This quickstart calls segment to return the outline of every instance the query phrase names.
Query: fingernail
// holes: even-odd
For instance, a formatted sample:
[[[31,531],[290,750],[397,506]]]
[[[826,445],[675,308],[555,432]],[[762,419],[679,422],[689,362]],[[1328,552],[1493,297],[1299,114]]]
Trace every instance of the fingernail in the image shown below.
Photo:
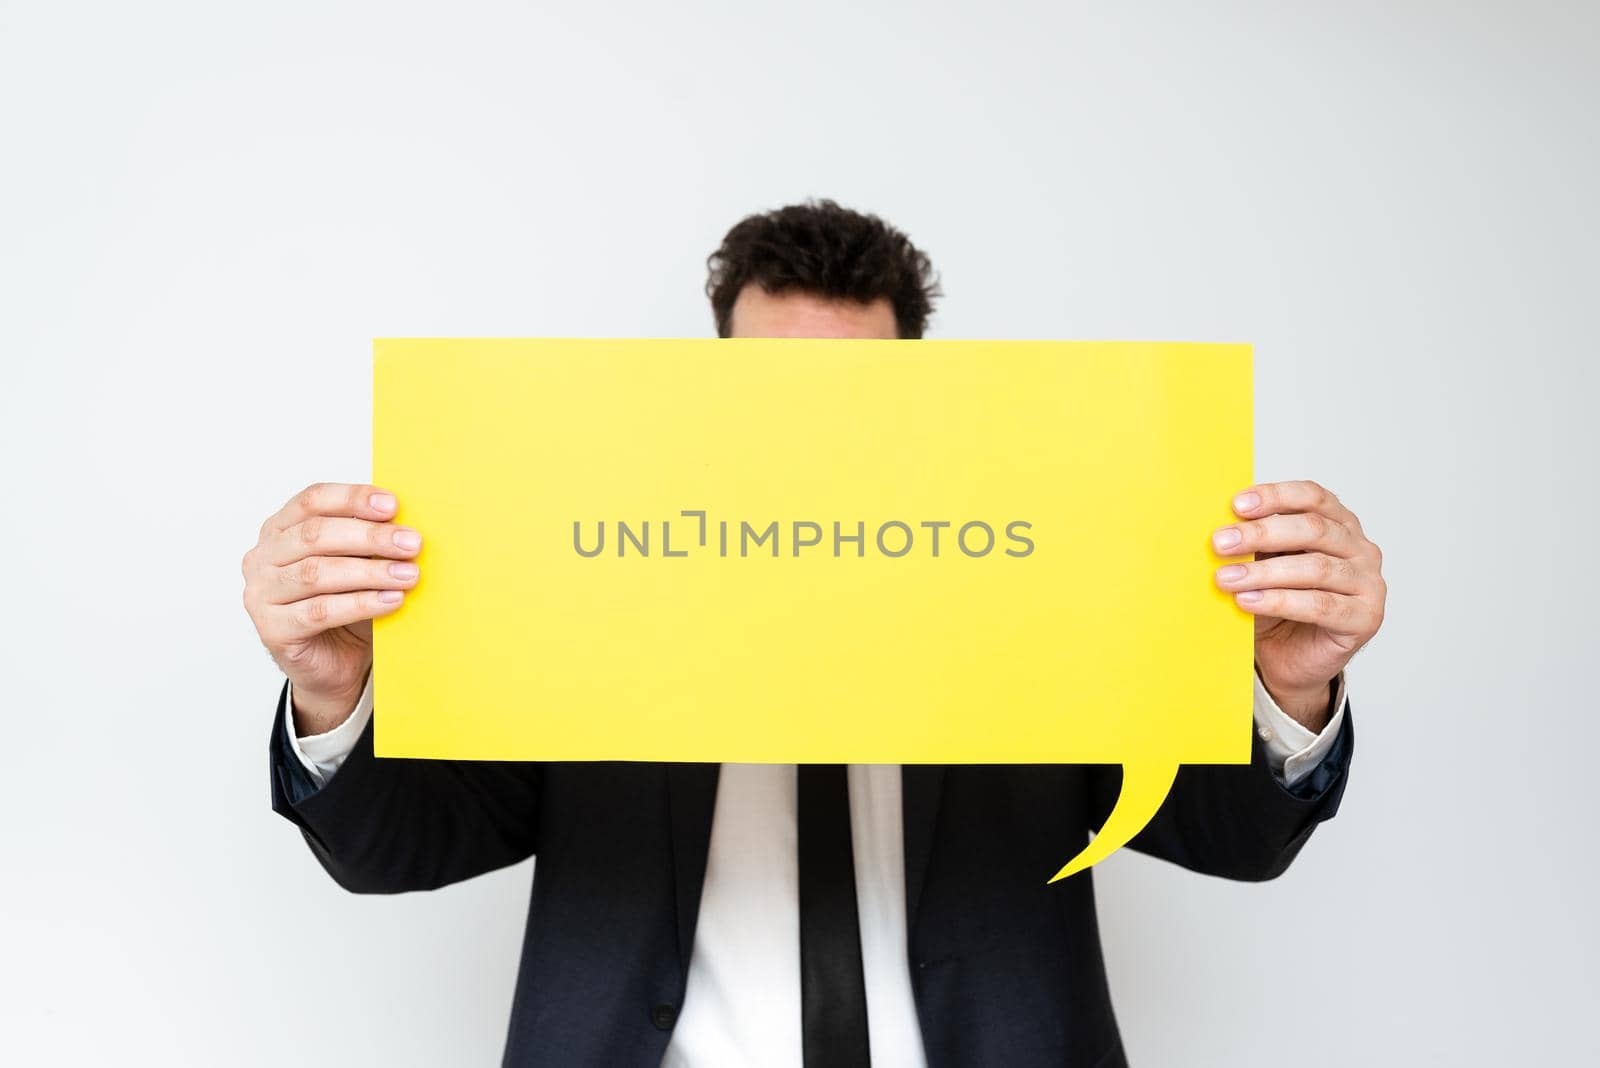
[[[390,604],[399,603],[404,598],[404,591],[396,590],[384,590],[378,592],[377,598],[380,602]]]
[[[421,537],[419,533],[409,528],[398,528],[393,535],[394,544],[399,548],[408,551],[414,551],[420,548],[421,542]]]
[[[1244,604],[1254,604],[1260,602],[1263,597],[1262,591],[1254,590],[1241,592],[1236,595],[1237,602]]]
[[[1241,514],[1253,511],[1261,505],[1261,496],[1255,492],[1246,492],[1236,496],[1233,501],[1234,510]]]
[[[369,505],[374,511],[385,514],[393,512],[396,507],[396,501],[394,495],[384,492],[374,492],[369,497]]]
[[[1219,580],[1230,583],[1240,581],[1245,577],[1247,570],[1243,565],[1233,564],[1221,568],[1217,573]]]
[[[395,563],[388,566],[389,575],[398,580],[407,581],[415,579],[419,573],[418,565],[407,563]]]
[[[1215,547],[1219,550],[1226,550],[1231,549],[1239,545],[1242,539],[1242,533],[1236,528],[1230,527],[1221,529],[1214,534],[1213,539]]]

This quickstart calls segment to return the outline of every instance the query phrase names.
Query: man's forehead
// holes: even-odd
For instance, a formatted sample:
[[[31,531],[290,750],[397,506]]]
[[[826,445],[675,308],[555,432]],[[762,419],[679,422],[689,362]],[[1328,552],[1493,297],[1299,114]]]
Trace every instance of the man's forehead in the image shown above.
[[[787,289],[774,293],[752,282],[742,289],[733,307],[730,319],[730,334],[735,337],[854,338],[873,339],[898,337],[898,327],[892,306],[885,297],[866,303],[846,299],[832,298],[797,289]]]

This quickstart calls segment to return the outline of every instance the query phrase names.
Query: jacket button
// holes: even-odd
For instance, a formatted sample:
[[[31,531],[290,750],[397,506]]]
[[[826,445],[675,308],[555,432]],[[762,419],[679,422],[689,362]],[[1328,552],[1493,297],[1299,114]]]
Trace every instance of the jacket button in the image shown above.
[[[670,1004],[663,1003],[656,1006],[651,1013],[651,1021],[656,1028],[663,1031],[670,1030],[674,1025],[677,1015],[677,1008]]]

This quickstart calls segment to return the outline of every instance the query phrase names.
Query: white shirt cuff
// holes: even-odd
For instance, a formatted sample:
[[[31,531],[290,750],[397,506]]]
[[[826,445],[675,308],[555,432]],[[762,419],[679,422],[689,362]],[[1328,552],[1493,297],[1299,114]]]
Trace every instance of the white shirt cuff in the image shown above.
[[[291,749],[319,787],[325,785],[353,750],[373,711],[373,683],[370,671],[362,693],[350,715],[337,726],[326,732],[301,738],[296,735],[292,705],[292,683],[288,685],[285,727]]]
[[[1346,713],[1347,699],[1345,674],[1341,672],[1337,679],[1333,706],[1335,710],[1329,721],[1320,733],[1314,733],[1284,712],[1271,697],[1257,673],[1254,684],[1254,716],[1257,732],[1263,743],[1270,767],[1276,777],[1287,786],[1293,786],[1302,780],[1321,763],[1337,736]]]

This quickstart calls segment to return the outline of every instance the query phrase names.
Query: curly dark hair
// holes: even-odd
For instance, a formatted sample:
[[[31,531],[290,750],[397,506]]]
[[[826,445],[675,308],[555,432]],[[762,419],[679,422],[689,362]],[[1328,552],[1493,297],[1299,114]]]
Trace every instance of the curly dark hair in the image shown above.
[[[865,304],[884,297],[892,304],[900,338],[921,338],[940,291],[929,258],[902,233],[876,216],[847,209],[825,198],[749,216],[734,225],[707,261],[709,275],[705,290],[713,308],[719,337],[729,336],[733,305],[745,285],[754,281],[771,294],[793,289],[827,298],[856,300]]]

